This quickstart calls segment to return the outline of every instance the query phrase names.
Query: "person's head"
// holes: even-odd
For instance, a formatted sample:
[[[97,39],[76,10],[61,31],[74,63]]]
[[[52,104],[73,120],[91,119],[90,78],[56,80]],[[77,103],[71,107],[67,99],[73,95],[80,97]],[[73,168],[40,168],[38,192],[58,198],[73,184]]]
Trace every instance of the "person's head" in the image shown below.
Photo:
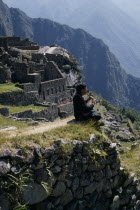
[[[77,85],[76,89],[76,93],[82,95],[88,94],[87,93],[87,88],[85,84],[80,84],[78,85]]]

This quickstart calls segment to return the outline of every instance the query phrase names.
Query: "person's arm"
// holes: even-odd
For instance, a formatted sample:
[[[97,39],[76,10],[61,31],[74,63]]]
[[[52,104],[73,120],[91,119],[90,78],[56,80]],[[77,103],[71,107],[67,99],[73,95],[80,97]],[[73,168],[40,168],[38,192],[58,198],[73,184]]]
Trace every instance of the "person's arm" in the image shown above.
[[[81,109],[83,112],[87,112],[92,110],[94,106],[94,104],[92,104],[89,106],[87,105],[85,100],[81,97],[80,102]]]
[[[85,101],[87,104],[88,102],[88,101],[92,100],[94,105],[97,103],[97,102],[95,98],[91,96],[88,96],[90,97],[86,100]]]
[[[90,97],[84,101],[86,102],[84,103],[88,103],[89,100],[90,102]]]
[[[76,95],[73,99],[75,110],[77,112],[81,112],[82,113],[91,111],[93,109],[94,105],[92,104],[89,106],[88,107],[82,96]]]

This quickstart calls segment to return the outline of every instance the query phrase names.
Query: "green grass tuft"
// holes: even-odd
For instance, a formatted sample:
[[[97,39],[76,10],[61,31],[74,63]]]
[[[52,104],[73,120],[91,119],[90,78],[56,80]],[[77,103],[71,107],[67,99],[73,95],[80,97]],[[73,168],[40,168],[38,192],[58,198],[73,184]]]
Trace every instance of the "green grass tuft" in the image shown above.
[[[4,84],[0,84],[0,93],[14,91],[18,91],[16,90],[21,91],[23,90],[18,87],[16,87],[16,84],[12,83],[6,83]]]
[[[46,107],[40,106],[36,106],[32,104],[33,105],[23,106],[13,106],[1,105],[0,103],[0,108],[5,107],[9,108],[10,115],[12,113],[22,112],[25,111],[29,109],[32,109],[33,112],[37,112],[42,110],[45,109],[46,109]]]
[[[122,165],[130,171],[136,173],[137,176],[140,180],[140,147],[134,149],[130,151],[129,151],[126,153],[121,155],[120,158],[121,156],[121,161]]]
[[[12,120],[14,119],[5,118],[7,117],[0,116],[0,128],[7,126],[14,126],[18,128],[23,128],[27,127],[27,124],[23,122]]]
[[[18,136],[13,138],[9,138],[2,136],[0,136],[0,144],[6,143],[10,143],[12,147],[17,148],[23,148],[33,144],[37,144],[43,147],[49,146],[52,145],[54,140],[62,139],[71,140],[88,141],[90,137],[90,134],[94,133],[100,140],[102,136],[99,129],[95,126],[93,122],[86,122],[88,123],[71,124],[61,127],[53,129],[49,131],[42,134],[38,134],[27,136]]]

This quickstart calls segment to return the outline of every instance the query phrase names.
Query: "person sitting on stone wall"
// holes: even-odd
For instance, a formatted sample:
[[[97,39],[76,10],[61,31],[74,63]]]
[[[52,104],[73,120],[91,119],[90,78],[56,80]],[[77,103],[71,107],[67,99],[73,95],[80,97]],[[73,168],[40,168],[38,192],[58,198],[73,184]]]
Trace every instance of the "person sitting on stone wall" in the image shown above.
[[[92,119],[96,121],[100,120],[101,118],[101,116],[94,111],[93,108],[96,103],[96,100],[91,96],[86,100],[84,100],[83,96],[87,94],[87,88],[85,84],[80,84],[78,85],[77,85],[76,89],[76,93],[73,98],[74,112],[75,119],[78,121],[82,121]],[[92,104],[88,106],[87,103],[91,100],[92,100]]]

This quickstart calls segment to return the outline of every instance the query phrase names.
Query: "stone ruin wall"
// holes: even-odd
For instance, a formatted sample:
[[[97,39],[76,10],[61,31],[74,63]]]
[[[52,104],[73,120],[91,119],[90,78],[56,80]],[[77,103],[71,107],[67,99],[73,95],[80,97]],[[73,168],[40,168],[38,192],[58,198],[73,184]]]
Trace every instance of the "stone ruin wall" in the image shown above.
[[[44,71],[45,73],[44,67],[45,69],[45,65],[44,64],[34,63],[29,63],[29,72],[32,73],[37,73],[35,72],[41,73],[41,71]],[[45,78],[42,78],[41,81],[45,80]]]
[[[31,67],[25,63],[16,63],[13,68],[14,68],[14,73],[12,76],[13,81],[21,83],[19,86],[20,87],[27,93],[29,91],[37,91],[38,89],[39,98],[38,96],[38,101],[43,101],[52,102],[52,103],[56,101],[60,98],[60,101],[63,97],[65,99],[68,94],[68,93],[66,90],[66,78],[64,78],[60,71],[54,62],[47,62],[47,65],[43,68],[46,68],[44,70],[40,70],[39,68],[38,72],[36,67],[36,73],[30,73],[30,67],[32,72],[33,72],[32,68],[33,68],[31,64]],[[40,68],[41,68],[42,64],[41,66],[37,66]]]
[[[39,46],[26,46],[22,45],[24,46],[19,46],[15,47],[18,49],[25,50],[39,50]]]
[[[60,78],[62,79],[58,79],[42,82],[41,82],[39,86],[39,82],[37,83],[32,83],[22,84],[16,85],[19,87],[23,89],[26,94],[29,92],[34,91],[35,91],[39,94],[38,95],[37,101],[43,102],[44,101],[48,102],[57,103],[60,101],[67,99],[65,98],[69,99],[73,96],[73,92],[74,92],[72,88],[68,90],[66,87],[66,79],[64,78]]]
[[[12,44],[15,44],[20,42],[20,37],[0,37],[0,46],[2,46],[2,43],[5,42]]]
[[[25,106],[29,105],[34,104],[38,101],[38,92],[36,91],[34,91],[26,93],[22,91],[10,91],[12,92],[8,92],[0,93],[0,104],[5,105],[21,106]]]
[[[63,78],[63,76],[57,65],[56,66],[55,62],[51,61],[49,62],[47,62],[47,64],[45,68],[45,71],[46,75],[45,76],[46,80],[51,80],[61,78]]]
[[[45,56],[48,60],[49,61],[54,61],[58,66],[60,69],[63,65],[67,65],[65,64],[72,66],[70,65],[74,65],[73,64],[70,60],[69,58],[62,56],[64,55],[56,54],[52,54],[46,53]]]
[[[66,112],[68,117],[68,111],[71,115],[73,113],[73,109],[72,105],[66,104],[72,101],[74,90],[66,88],[67,82],[67,78],[65,78],[58,67],[55,62],[56,62],[62,65],[65,59],[62,55],[46,55],[33,53],[31,60],[28,60],[28,63],[22,60],[24,55],[20,56],[20,51],[11,47],[28,47],[39,47],[35,44],[27,39],[22,39],[19,37],[4,37],[0,39],[0,44],[5,47],[10,45],[9,52],[16,53],[13,55],[20,58],[16,61],[10,59],[7,53],[5,59],[8,59],[8,62],[11,62],[12,67],[11,69],[12,73],[9,77],[8,69],[6,73],[8,74],[4,77],[2,82],[10,79],[15,83],[22,83],[16,85],[24,91],[16,91],[4,93],[0,93],[0,103],[4,105],[13,105],[17,106],[21,105],[26,106],[26,105],[35,104],[36,102],[45,103],[43,102],[56,103],[59,105],[64,104],[63,109],[59,107],[58,112]]]
[[[59,95],[61,94],[62,96],[65,95],[66,87],[66,79],[64,78],[60,79],[57,79],[44,82],[41,83],[40,92],[41,93],[39,93],[43,100],[49,101],[56,102],[52,100],[55,97],[59,99]]]
[[[58,118],[59,114],[58,116],[58,106],[56,105],[51,105],[46,108],[44,106],[44,109],[40,111],[36,112],[33,112],[32,109],[27,110],[22,112],[15,113],[10,115],[10,117],[14,118],[27,119],[31,119],[36,121],[37,120],[42,119],[42,120],[44,119],[48,121],[53,121]]]
[[[60,105],[58,108],[58,112],[61,118],[62,117],[63,119],[63,117],[67,117],[73,115],[74,114],[73,103],[72,102],[68,102],[70,103]]]
[[[39,45],[38,47],[37,43],[30,41],[27,37],[26,39],[22,39],[19,37],[0,37],[0,46],[3,47],[9,47],[7,46],[14,47],[18,47],[19,49],[23,49],[21,48],[25,49],[28,48],[26,49],[31,50],[35,48],[35,50],[38,50],[39,49]]]
[[[17,82],[21,83],[25,83],[29,82],[27,75],[29,74],[29,69],[28,64],[24,63],[17,62],[12,66],[14,67],[12,67],[14,71],[12,75],[12,80],[14,83]]]
[[[47,59],[46,58],[43,54],[39,53],[32,53],[32,61],[37,62],[35,63],[40,63],[40,61],[44,61],[42,62],[45,63]]]
[[[64,59],[63,55],[57,54],[58,55],[54,54],[45,53],[45,57],[50,61],[53,61],[59,65],[61,65],[62,67],[64,60]],[[69,63],[68,62],[68,64],[69,64]]]
[[[4,107],[0,108],[0,115],[8,117],[15,119],[22,119],[26,121],[27,119],[34,120],[36,120],[35,121],[40,119],[49,121],[53,121],[57,119],[58,117],[63,118],[73,115],[73,103],[69,102],[70,103],[64,104],[59,106],[55,104],[49,105],[44,106],[44,107],[41,111],[35,112],[32,111],[32,109],[29,109],[24,111],[11,114],[10,115],[9,108]]]
[[[0,66],[0,84],[5,84],[3,83],[11,81],[11,72],[9,68]]]
[[[28,109],[28,110],[16,113],[9,115],[9,109],[7,108],[0,108],[0,114],[4,116],[10,116],[10,118],[26,119],[24,120],[30,119],[35,120],[35,121],[39,119],[50,121],[54,121],[55,120],[59,117],[63,118],[66,117],[73,115],[73,103],[68,103],[59,106],[55,104],[49,105],[45,107],[41,111],[35,112],[32,111],[32,109]]]
[[[73,141],[57,140],[50,148],[31,147],[25,158],[21,150],[14,151],[13,153],[7,150],[0,153],[0,184],[1,188],[0,193],[0,206],[2,210],[10,210],[11,204],[9,199],[7,193],[11,193],[14,200],[16,188],[14,185],[10,192],[7,190],[6,186],[10,184],[10,179],[8,179],[8,174],[10,174],[18,179],[19,175],[25,172],[29,172],[28,178],[27,178],[25,183],[26,185],[20,193],[23,204],[28,204],[28,210],[81,210],[89,209],[96,210],[125,210],[140,209],[140,190],[138,186],[138,181],[134,176],[134,174],[130,174],[124,170],[126,169],[120,167],[120,160],[117,153],[116,145],[108,142],[99,143],[97,149],[94,143],[98,141],[94,134],[90,140],[82,142],[78,141]]]
[[[20,90],[16,91],[12,91],[8,92],[0,93],[0,104],[4,105],[25,106],[33,104],[38,104],[43,105],[42,103],[46,102],[52,103],[48,106],[50,106],[50,111],[53,106],[54,102],[57,108],[54,112],[54,109],[51,113],[48,108],[47,110],[43,112],[39,112],[36,116],[38,115],[38,118],[44,118],[50,121],[54,120],[60,116],[61,117],[66,117],[72,115],[73,115],[73,107],[72,98],[74,91],[74,89],[66,89],[66,87],[65,78],[61,78],[63,79],[60,79],[49,81],[42,83],[41,84],[41,91],[39,94],[38,88],[35,83],[31,83],[18,85],[21,89],[22,87],[24,91]],[[15,113],[15,115],[12,115],[18,118],[30,118],[34,120],[37,118],[34,113],[30,112],[30,117],[28,111],[24,111],[26,112]],[[0,114],[4,115],[2,111],[4,110],[0,111]],[[50,118],[50,114],[52,115]]]
[[[26,83],[22,84],[18,84],[17,86],[22,89],[23,89],[25,93],[31,92],[32,91],[36,91],[38,94],[38,86],[34,83]]]

